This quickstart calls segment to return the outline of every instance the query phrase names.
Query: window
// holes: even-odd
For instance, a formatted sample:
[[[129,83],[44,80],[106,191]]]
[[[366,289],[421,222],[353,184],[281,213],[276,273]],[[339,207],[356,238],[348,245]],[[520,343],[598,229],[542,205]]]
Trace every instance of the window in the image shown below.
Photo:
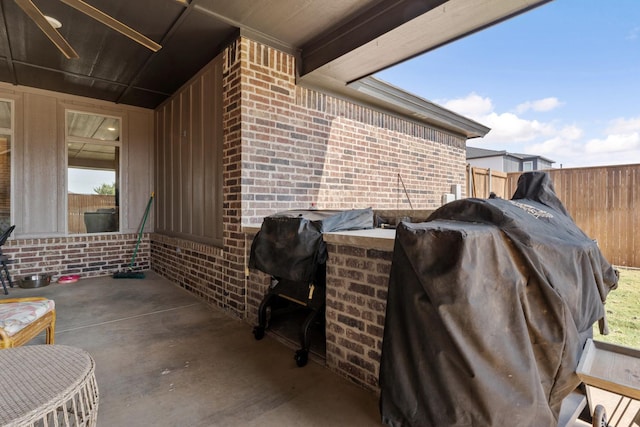
[[[524,172],[531,171],[533,171],[533,161],[525,161],[524,163],[523,161],[522,167]]]
[[[0,231],[6,230],[11,224],[11,178],[12,170],[11,166],[12,162],[11,156],[12,148],[12,138],[13,134],[12,129],[12,101],[0,100]]]
[[[66,111],[66,136],[68,167],[67,171],[68,193],[67,199],[68,213],[68,234],[114,232],[119,231],[120,200],[119,196],[120,168],[120,136],[121,118],[72,111]]]

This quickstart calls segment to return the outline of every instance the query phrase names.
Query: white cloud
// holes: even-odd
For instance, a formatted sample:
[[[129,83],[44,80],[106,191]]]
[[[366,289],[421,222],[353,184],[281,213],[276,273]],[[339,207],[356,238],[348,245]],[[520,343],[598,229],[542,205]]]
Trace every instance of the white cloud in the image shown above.
[[[567,166],[571,165],[572,161],[577,160],[581,158],[581,154],[584,150],[580,141],[583,135],[583,130],[571,124],[562,128],[552,137],[539,142],[535,142],[525,147],[524,152],[531,154],[537,154],[555,161],[554,167]]]
[[[563,105],[556,97],[549,97],[538,100],[532,101],[528,101],[524,103],[519,104],[516,108],[517,113],[521,114],[530,110],[537,112],[545,112],[553,110]]]
[[[522,142],[529,141],[544,135],[549,135],[553,133],[553,128],[548,124],[543,123],[536,120],[525,120],[512,113],[504,113],[500,114],[492,113],[483,118],[483,122],[492,129],[488,137],[495,142],[499,141],[507,144],[515,142]]]
[[[612,134],[603,139],[590,139],[585,145],[585,151],[590,154],[620,152],[628,152],[640,150],[640,134],[637,132],[627,134]]]
[[[607,133],[616,134],[624,134],[636,132],[640,131],[640,117],[626,119],[624,118],[618,118],[611,121],[609,126],[606,130]]]
[[[476,119],[479,119],[488,114],[493,112],[494,107],[490,98],[483,98],[475,93],[471,93],[464,98],[455,99],[446,101],[443,102],[443,106],[464,116]]]
[[[583,137],[584,133],[582,129],[574,125],[569,125],[562,128],[559,133],[559,137],[560,137],[566,140],[570,140],[574,141],[579,139]]]
[[[539,155],[555,161],[554,167],[576,167],[640,163],[640,117],[620,118],[609,121],[604,129],[590,128],[588,134],[580,127],[574,124],[565,124],[558,118],[548,121],[521,118],[517,112],[496,112],[491,98],[472,93],[465,97],[458,99],[439,101],[446,108],[473,119],[492,129],[484,138],[471,140],[469,145],[483,148]],[[547,98],[537,101],[532,101],[520,104],[516,110],[539,112],[554,108],[562,104],[555,98]]]
[[[529,120],[520,118],[517,114],[508,112],[504,113],[498,113],[494,111],[494,107],[491,99],[487,97],[482,97],[476,93],[472,93],[463,98],[448,100],[443,102],[443,106],[462,115],[473,119],[491,128],[489,134],[485,136],[484,141],[493,145],[498,144],[506,145],[521,142],[530,141],[536,138],[547,135],[552,135],[555,131],[552,125],[536,120]]]
[[[639,34],[640,34],[640,27],[633,27],[629,32],[626,37],[627,40],[633,40],[637,39]]]
[[[573,150],[574,145],[573,141],[564,139],[560,137],[556,137],[544,141],[539,143],[532,144],[527,148],[529,153],[535,153],[541,155],[545,157],[549,157],[556,154],[570,154]]]
[[[610,134],[601,139],[593,138],[584,143],[582,130],[576,127],[569,126],[562,129],[558,135],[550,139],[525,147],[525,152],[542,155],[555,161],[555,167],[574,167],[595,166],[640,163],[640,133],[624,134]]]

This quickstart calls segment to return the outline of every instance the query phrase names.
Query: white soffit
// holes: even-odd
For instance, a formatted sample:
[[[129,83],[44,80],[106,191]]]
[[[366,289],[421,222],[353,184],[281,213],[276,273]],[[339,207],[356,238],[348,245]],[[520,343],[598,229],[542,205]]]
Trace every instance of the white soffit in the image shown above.
[[[326,85],[328,81],[344,84],[349,83],[416,56],[540,5],[550,0],[451,0],[413,19],[391,31],[333,60],[301,77],[301,81],[314,85]]]

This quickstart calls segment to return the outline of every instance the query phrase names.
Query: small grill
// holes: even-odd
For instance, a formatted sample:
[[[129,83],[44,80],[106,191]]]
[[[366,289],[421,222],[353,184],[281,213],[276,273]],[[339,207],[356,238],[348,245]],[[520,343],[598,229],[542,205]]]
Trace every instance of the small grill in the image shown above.
[[[322,234],[328,232],[373,228],[373,211],[369,208],[339,211],[333,210],[294,210],[282,212],[266,217],[252,244],[249,266],[271,275],[271,284],[259,307],[258,314],[258,325],[254,327],[253,333],[257,340],[262,339],[269,324],[270,318],[283,303],[292,303],[309,311],[300,327],[300,340],[301,348],[295,352],[296,364],[301,367],[306,365],[311,341],[309,329],[313,323],[324,318],[326,294],[326,273],[327,249]]]

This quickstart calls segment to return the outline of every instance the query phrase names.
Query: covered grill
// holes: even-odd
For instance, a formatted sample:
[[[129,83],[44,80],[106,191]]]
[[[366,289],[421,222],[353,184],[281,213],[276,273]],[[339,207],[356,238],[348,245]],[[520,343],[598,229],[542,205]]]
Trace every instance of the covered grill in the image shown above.
[[[274,312],[273,307],[282,299],[309,309],[309,313],[301,326],[300,333],[301,348],[296,353],[295,358],[299,367],[307,364],[310,343],[309,328],[314,321],[324,315],[326,295],[326,271],[327,249],[322,234],[328,232],[373,228],[373,211],[369,208],[342,211],[330,210],[293,210],[277,213],[266,217],[251,246],[250,261],[249,266],[260,270],[272,276],[271,284],[259,307],[258,316],[258,324],[253,331],[256,339],[262,339],[268,326],[269,314]]]
[[[512,199],[464,199],[447,204],[434,212],[425,223],[401,224],[397,231],[391,269],[379,380],[381,388],[380,406],[383,422],[391,426],[556,426],[562,400],[581,383],[575,372],[583,347],[595,321],[603,318],[605,297],[617,284],[617,271],[605,260],[596,243],[577,227],[557,197],[547,173],[523,174]]]

